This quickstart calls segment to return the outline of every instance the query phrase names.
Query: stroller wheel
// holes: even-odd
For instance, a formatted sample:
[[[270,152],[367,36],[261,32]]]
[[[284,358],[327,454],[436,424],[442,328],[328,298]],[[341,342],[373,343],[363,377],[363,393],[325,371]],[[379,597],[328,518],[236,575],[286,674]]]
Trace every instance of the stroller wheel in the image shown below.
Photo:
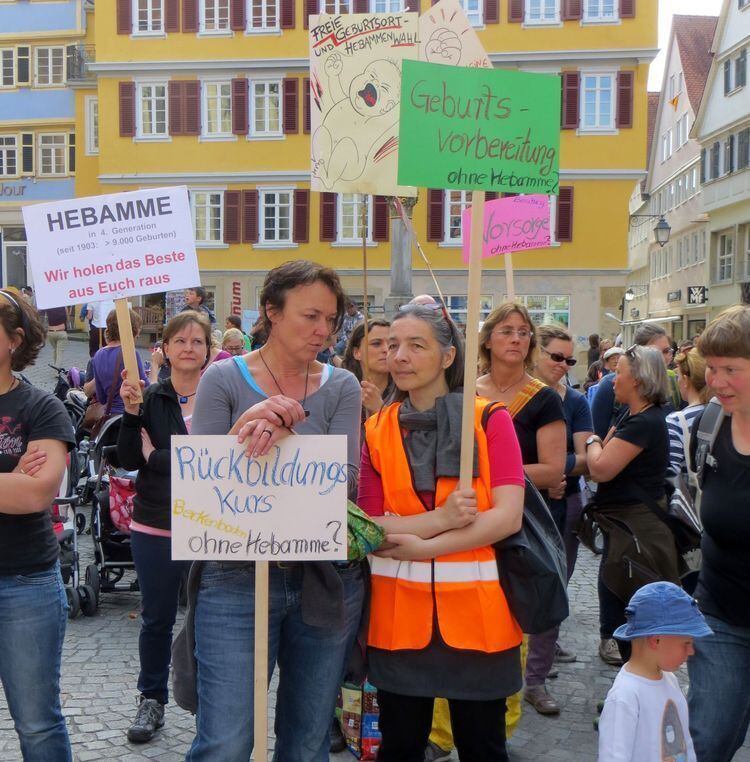
[[[94,593],[97,606],[100,599],[100,581],[99,570],[96,564],[91,564],[86,567],[85,574],[85,581],[86,585],[91,587]]]
[[[81,605],[80,597],[77,589],[72,587],[66,587],[66,593],[69,609],[68,614],[68,618],[72,620],[79,614]]]
[[[80,606],[83,614],[88,617],[94,616],[97,610],[98,605],[94,589],[90,585],[86,584],[77,588],[80,600]]]
[[[75,517],[75,522],[77,535],[81,535],[84,533],[86,525],[86,518],[85,514],[78,512]]]

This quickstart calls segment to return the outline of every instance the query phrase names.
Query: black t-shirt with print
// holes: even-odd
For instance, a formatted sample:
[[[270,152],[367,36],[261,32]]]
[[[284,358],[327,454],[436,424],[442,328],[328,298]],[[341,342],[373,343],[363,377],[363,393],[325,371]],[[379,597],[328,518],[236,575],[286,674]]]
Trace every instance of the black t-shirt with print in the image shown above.
[[[9,473],[14,469],[29,443],[36,440],[49,439],[62,441],[70,448],[75,442],[71,421],[61,401],[48,393],[22,382],[17,387],[0,398],[0,473]],[[50,510],[20,515],[0,513],[0,574],[22,574],[47,569],[55,563],[59,555],[58,544],[53,531]]]

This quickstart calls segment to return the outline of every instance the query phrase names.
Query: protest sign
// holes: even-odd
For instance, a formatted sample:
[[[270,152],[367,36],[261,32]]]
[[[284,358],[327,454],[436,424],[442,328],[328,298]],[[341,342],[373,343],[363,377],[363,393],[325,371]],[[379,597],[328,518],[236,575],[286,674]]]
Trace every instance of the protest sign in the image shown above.
[[[383,13],[310,16],[311,189],[318,191],[391,195],[416,195],[416,189],[399,187],[397,181],[397,154],[399,147],[399,105],[401,94],[401,66],[404,59],[416,59],[418,54],[418,15],[414,13]]]
[[[262,561],[346,560],[347,555],[347,436],[291,436],[282,440],[263,458],[247,458],[236,436],[172,436],[172,558],[181,560]]]
[[[38,308],[42,309],[108,299],[116,299],[191,287],[200,283],[188,196],[186,187],[170,187],[88,197],[25,206],[23,212]]]
[[[432,63],[475,68],[493,68],[491,63],[478,37],[458,0],[440,0],[421,16],[419,22],[420,46],[420,60]]]
[[[455,67],[408,60],[403,63],[398,174],[398,182],[433,188],[498,191],[519,193],[536,192],[554,194],[558,191],[560,90],[559,77],[524,72]]]
[[[549,196],[536,194],[525,196],[517,196],[485,202],[484,221],[484,231],[482,241],[482,259],[495,256],[551,246]],[[465,232],[470,229],[472,212],[472,208],[466,208],[462,214],[462,228]],[[464,235],[463,244],[463,262],[469,263],[469,237]]]

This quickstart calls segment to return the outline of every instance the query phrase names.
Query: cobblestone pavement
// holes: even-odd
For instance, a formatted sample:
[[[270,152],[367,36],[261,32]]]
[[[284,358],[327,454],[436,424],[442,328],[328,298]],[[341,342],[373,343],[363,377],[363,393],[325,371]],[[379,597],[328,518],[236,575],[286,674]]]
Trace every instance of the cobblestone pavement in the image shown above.
[[[92,619],[81,616],[68,623],[63,659],[62,702],[72,740],[75,758],[81,762],[105,760],[176,762],[183,759],[194,733],[194,718],[172,704],[167,708],[165,727],[149,745],[139,746],[127,743],[125,732],[135,712],[138,666],[139,598],[135,593],[104,594],[98,613]],[[595,762],[597,737],[592,725],[597,702],[603,699],[617,671],[603,664],[597,656],[598,632],[598,607],[595,587],[597,559],[583,549],[570,589],[572,615],[563,627],[561,640],[566,648],[578,653],[578,662],[559,666],[559,679],[550,682],[550,690],[562,705],[562,714],[557,718],[543,718],[526,705],[520,725],[510,744],[512,762],[526,762],[546,760],[575,760],[579,762]],[[21,759],[17,741],[4,699],[0,694],[0,761],[13,762]],[[54,378],[48,366],[49,350],[45,348],[37,365],[26,374],[32,382],[51,390]],[[88,355],[85,343],[70,341],[66,350],[66,362],[83,368]],[[91,536],[86,534],[79,538],[83,569],[92,555]],[[746,746],[735,756],[735,762],[750,762],[750,747]],[[354,759],[348,752],[330,756],[337,762]],[[269,698],[271,717],[269,725],[273,727],[274,695],[273,689]]]

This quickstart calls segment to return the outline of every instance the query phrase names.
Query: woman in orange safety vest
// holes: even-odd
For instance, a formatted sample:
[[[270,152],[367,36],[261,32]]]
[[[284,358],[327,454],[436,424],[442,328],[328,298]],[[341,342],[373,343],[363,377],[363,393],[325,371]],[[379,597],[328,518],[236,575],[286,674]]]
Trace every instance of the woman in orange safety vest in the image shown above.
[[[468,762],[500,762],[507,760],[504,726],[505,698],[521,688],[520,650],[521,634],[500,586],[493,543],[519,530],[523,507],[524,483],[520,451],[510,417],[502,407],[477,398],[475,412],[475,456],[473,489],[458,490],[463,372],[463,340],[442,306],[408,304],[396,315],[389,331],[388,367],[397,388],[392,402],[367,420],[360,477],[359,504],[384,527],[388,543],[371,559],[372,595],[368,640],[370,680],[378,689],[382,742],[377,759],[381,762],[423,762],[436,696],[448,698],[459,759]]]

